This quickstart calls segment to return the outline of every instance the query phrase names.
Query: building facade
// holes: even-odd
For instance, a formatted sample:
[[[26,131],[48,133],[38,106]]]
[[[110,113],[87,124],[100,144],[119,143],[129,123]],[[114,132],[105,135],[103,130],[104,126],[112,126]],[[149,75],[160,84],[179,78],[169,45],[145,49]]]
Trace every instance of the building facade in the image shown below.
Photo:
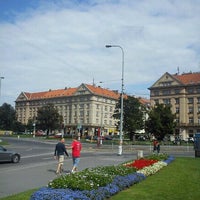
[[[56,90],[51,90],[43,92],[30,93],[26,92],[22,92],[18,97],[15,102],[15,107],[17,115],[18,121],[24,124],[27,124],[29,119],[35,119],[37,116],[37,112],[39,108],[49,103],[54,104],[55,108],[58,110],[59,114],[63,116],[63,122],[65,133],[71,133],[79,129],[81,133],[90,135],[94,134],[97,130],[101,129],[103,134],[112,134],[116,132],[116,120],[112,116],[115,110],[115,106],[119,99],[120,95],[117,91],[114,91],[95,86],[95,85],[82,84],[76,88],[68,88]]]
[[[171,106],[172,112],[176,114],[177,127],[174,134],[181,137],[181,139],[186,140],[190,137],[193,137],[195,133],[200,133],[200,73],[184,73],[180,75],[178,74],[170,74],[167,72],[163,75],[149,88],[150,92],[150,102],[153,107],[156,103],[163,104],[170,104]]]

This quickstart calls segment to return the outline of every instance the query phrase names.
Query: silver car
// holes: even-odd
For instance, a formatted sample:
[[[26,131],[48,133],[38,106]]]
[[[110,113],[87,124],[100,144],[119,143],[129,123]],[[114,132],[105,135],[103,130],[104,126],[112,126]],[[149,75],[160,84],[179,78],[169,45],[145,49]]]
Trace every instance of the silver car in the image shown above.
[[[20,160],[20,156],[21,158],[20,154],[10,150],[8,150],[2,146],[0,146],[0,162],[9,162],[18,163]]]

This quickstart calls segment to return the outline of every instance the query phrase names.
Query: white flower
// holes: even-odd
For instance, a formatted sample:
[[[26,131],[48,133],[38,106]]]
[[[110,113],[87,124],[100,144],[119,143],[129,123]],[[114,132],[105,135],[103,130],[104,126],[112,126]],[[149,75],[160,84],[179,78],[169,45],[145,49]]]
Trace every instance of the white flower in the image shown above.
[[[154,174],[159,171],[159,170],[165,166],[167,166],[167,165],[166,163],[162,161],[159,161],[150,166],[146,167],[143,168],[143,169],[136,171],[139,173],[141,173],[145,175],[145,176],[149,176]]]

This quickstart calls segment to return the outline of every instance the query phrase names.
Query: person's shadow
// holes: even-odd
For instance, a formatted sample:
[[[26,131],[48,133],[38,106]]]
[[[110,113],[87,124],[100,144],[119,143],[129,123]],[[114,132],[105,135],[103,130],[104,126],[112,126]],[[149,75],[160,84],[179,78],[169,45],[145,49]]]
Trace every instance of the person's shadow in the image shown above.
[[[64,174],[68,174],[72,172],[69,170],[62,170],[61,175],[63,173]],[[48,169],[49,172],[52,172],[56,174],[56,170],[54,169]]]

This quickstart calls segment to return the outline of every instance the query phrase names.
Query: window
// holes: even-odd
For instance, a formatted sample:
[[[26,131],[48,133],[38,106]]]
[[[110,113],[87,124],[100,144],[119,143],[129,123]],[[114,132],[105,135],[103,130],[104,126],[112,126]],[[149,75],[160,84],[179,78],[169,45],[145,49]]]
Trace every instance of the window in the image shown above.
[[[193,130],[189,130],[189,134],[193,134]],[[193,137],[192,135],[191,137]]]
[[[179,94],[180,93],[180,89],[176,89],[174,90],[175,94]]]
[[[197,103],[200,103],[200,97],[197,97]]]
[[[193,88],[189,88],[188,87],[187,92],[190,94],[194,93],[194,89]]]
[[[179,98],[175,98],[175,104],[179,104]]]
[[[156,103],[154,104],[159,104],[159,100],[157,99],[153,101]]]
[[[163,86],[170,86],[171,85],[171,81],[167,81],[165,82],[161,82],[160,85]]]
[[[83,117],[84,116],[84,112],[82,111],[80,111],[80,117]]]
[[[193,104],[193,98],[188,98],[188,102],[189,104]]]
[[[84,104],[80,104],[79,107],[81,109],[85,108],[84,107]]]
[[[189,117],[189,124],[193,124],[193,117]]]
[[[179,113],[180,109],[179,111],[179,107],[176,107],[176,113]]]
[[[154,90],[154,95],[157,96],[159,95],[159,91],[157,89],[155,92]]]
[[[188,113],[193,113],[193,107],[189,107]]]
[[[197,89],[196,87],[196,92],[199,93],[200,93],[200,87],[198,87]]]
[[[163,99],[163,103],[166,104],[170,104],[170,99]]]
[[[171,91],[169,90],[163,90],[162,93],[164,95],[170,95],[171,93]]]

